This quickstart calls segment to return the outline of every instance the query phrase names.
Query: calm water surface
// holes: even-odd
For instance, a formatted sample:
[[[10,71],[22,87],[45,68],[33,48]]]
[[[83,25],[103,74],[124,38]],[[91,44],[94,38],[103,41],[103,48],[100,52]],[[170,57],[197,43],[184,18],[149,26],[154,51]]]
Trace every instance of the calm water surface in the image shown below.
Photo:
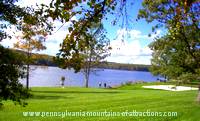
[[[30,78],[30,82],[29,82],[31,87],[36,86],[60,86],[60,80],[61,76],[64,76],[66,81],[65,82],[65,86],[84,86],[84,77],[82,73],[81,72],[77,73],[73,73],[75,72],[72,70],[61,69],[57,67],[49,67],[35,66],[31,66]],[[119,85],[128,81],[147,81],[145,82],[155,81],[159,77],[154,76],[149,72],[133,71],[119,70],[105,69],[103,70],[97,69],[95,72],[91,73],[89,81],[89,86],[92,87],[98,87],[99,83],[102,83],[102,86],[105,82],[107,85],[114,86]],[[25,79],[22,79],[21,81],[24,85],[25,83]]]

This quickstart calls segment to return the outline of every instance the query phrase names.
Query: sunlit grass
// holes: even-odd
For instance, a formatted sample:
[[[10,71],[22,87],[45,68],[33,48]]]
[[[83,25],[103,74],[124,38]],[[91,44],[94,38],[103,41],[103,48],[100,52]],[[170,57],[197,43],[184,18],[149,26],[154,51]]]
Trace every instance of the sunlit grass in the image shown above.
[[[171,120],[178,121],[199,121],[200,107],[195,101],[197,95],[197,91],[190,91],[176,92],[157,90],[141,89],[142,83],[137,85],[133,85],[125,86],[115,89],[111,89],[79,88],[60,88],[36,87],[31,89],[32,91],[33,97],[27,100],[28,104],[26,107],[16,106],[10,101],[4,102],[4,107],[0,111],[0,121],[41,121],[50,120],[54,121],[56,120],[60,121],[64,120],[77,121],[98,121],[102,120],[117,121],[130,121],[134,120],[143,121],[157,121],[155,120],[163,121],[167,121]],[[169,112],[168,111],[178,112],[178,117],[63,117],[65,118],[57,117],[23,117],[22,112],[27,111],[36,111],[43,112],[45,111],[50,112],[54,112],[58,111],[65,112],[66,110],[71,111],[106,111],[113,111],[120,112],[128,110],[129,111],[135,110],[140,111],[148,111],[146,110],[155,111]]]

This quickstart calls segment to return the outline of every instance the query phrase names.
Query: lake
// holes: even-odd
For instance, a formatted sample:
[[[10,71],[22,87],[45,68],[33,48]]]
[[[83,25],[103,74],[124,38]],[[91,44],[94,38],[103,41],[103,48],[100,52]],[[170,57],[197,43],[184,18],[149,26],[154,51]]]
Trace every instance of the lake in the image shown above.
[[[82,73],[80,72],[75,74],[73,70],[61,69],[57,67],[36,66],[31,66],[30,77],[30,81],[29,83],[30,87],[36,87],[34,86],[43,87],[50,86],[48,87],[56,86],[60,86],[60,80],[63,75],[65,78],[65,86],[77,86],[81,87],[84,86],[84,77]],[[99,83],[102,83],[102,85],[105,83],[110,86],[116,86],[129,81],[144,81],[148,82],[155,81],[159,77],[153,76],[150,72],[134,71],[121,70],[105,69],[96,69],[96,71],[92,72],[89,79],[89,87],[98,87]],[[22,78],[21,83],[25,85],[26,84],[26,80]]]

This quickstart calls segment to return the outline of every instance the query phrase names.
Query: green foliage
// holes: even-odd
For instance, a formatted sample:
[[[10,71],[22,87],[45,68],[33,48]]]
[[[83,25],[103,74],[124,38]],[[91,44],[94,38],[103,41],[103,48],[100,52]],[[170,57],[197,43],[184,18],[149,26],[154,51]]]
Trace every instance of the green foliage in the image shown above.
[[[79,41],[76,46],[73,45],[73,41],[71,44],[71,40],[65,39],[61,45],[60,53],[57,54],[57,60],[59,60],[59,65],[63,68],[71,68],[71,67],[75,69],[75,72],[79,72],[78,71],[86,66],[90,68],[94,66],[94,65],[98,65],[98,63],[104,59],[109,55],[108,52],[110,48],[109,47],[109,41],[106,37],[105,34],[105,30],[104,30],[102,25],[93,23],[93,28],[92,28],[86,33],[81,36],[77,41]],[[78,48],[74,51],[70,52],[69,50],[74,47],[74,48]]]
[[[7,22],[11,24],[15,24],[13,25],[17,24],[18,19],[22,18],[25,14],[26,16],[25,8],[20,8],[19,6],[15,5],[15,2],[19,1],[17,0],[1,0],[0,3],[0,20],[2,23],[0,25],[0,41],[10,36],[2,29],[5,29],[9,27],[10,26],[6,23],[5,22]],[[2,22],[3,20],[4,22]]]
[[[172,1],[164,0],[160,1],[148,0],[143,1],[143,9],[141,9],[139,13],[138,18],[143,18],[147,20],[145,21],[151,22],[155,20],[159,22],[153,29],[158,28],[162,25],[168,30],[168,33],[162,37],[156,38],[154,42],[149,46],[153,51],[152,66],[151,71],[156,75],[160,74],[166,76],[170,79],[178,80],[183,82],[187,82],[195,80],[199,80],[200,76],[199,70],[200,68],[200,51],[199,47],[200,43],[200,18],[199,14],[200,10],[200,3],[195,1],[190,1],[186,0],[182,1]]]
[[[27,55],[27,63],[26,61],[27,69],[27,90],[29,87],[29,66],[31,62],[32,58],[31,58],[32,56],[31,55],[33,50],[37,50],[38,51],[46,49],[46,48],[43,44],[44,40],[45,42],[45,37],[47,34],[47,33],[42,27],[41,29],[39,24],[38,26],[38,23],[33,22],[33,24],[29,23],[25,23],[22,21],[20,21],[21,25],[22,33],[22,35],[17,37],[18,39],[18,40],[14,45],[14,47],[25,51]],[[31,17],[27,19],[30,19],[35,17]],[[31,21],[29,20],[25,21],[27,22]],[[26,19],[26,18],[27,17],[23,18]],[[33,20],[34,22],[34,19]]]
[[[175,24],[175,26],[177,22],[181,22],[187,24],[196,24],[198,25],[199,15],[198,17],[199,11],[199,5],[200,7],[198,0],[176,0],[172,1],[166,0],[144,0],[142,4],[143,6],[143,8],[139,10],[138,17],[138,19],[140,19],[144,18],[147,22],[158,21],[159,23],[155,26],[153,30],[155,30],[160,27],[162,27],[162,25],[169,29],[169,28],[173,27],[170,25]],[[193,21],[193,18],[194,20],[198,20],[197,21]],[[193,22],[195,23],[191,23]]]
[[[19,1],[17,0],[1,0],[0,3],[0,21],[2,22],[0,25],[0,41],[8,37],[12,38],[10,37],[12,36],[5,32],[5,29],[10,28],[12,24],[13,25],[16,27],[16,30],[24,31],[21,23],[19,22],[22,21],[30,25],[36,25],[36,24],[42,28],[44,28],[46,32],[51,32],[52,28],[52,23],[48,21],[48,17],[43,12],[44,6],[39,6],[38,4],[38,9],[36,10],[31,7],[19,7],[21,6],[14,4]]]
[[[24,56],[14,52],[11,50],[3,48],[5,47],[0,46],[0,84],[0,104],[2,100],[11,100],[24,106],[26,104],[22,99],[28,98],[29,96],[28,89],[27,91],[19,81],[19,79],[24,77],[25,75],[24,71],[25,67],[23,66],[24,64]]]
[[[81,63],[83,62],[84,58],[82,57],[82,53],[88,49],[93,40],[91,38],[90,32],[94,26],[94,24],[96,24],[96,28],[100,28],[100,24],[97,24],[102,22],[103,17],[112,10],[116,8],[115,7],[117,3],[116,1],[108,0],[101,0],[83,1],[79,0],[67,1],[53,0],[48,9],[46,10],[48,14],[53,20],[57,19],[62,21],[63,22],[72,22],[71,26],[68,29],[69,33],[66,36],[62,44],[61,43],[61,47],[59,55],[60,56],[64,59],[59,62],[63,61],[67,65],[74,68],[78,72],[81,68]],[[76,19],[71,19],[76,16]],[[63,67],[66,68],[66,66]]]
[[[64,59],[59,59],[58,63],[67,63],[62,67],[64,68],[69,67],[73,67],[76,71],[77,73],[81,68],[81,64],[85,58],[81,55],[89,48],[90,48],[90,44],[93,43],[91,37],[90,32],[94,26],[95,24],[96,28],[101,28],[100,24],[102,24],[102,19],[106,20],[108,19],[106,15],[113,14],[117,13],[116,14],[116,18],[111,22],[114,26],[118,20],[121,16],[127,19],[128,15],[127,16],[126,5],[127,1],[125,0],[118,1],[114,0],[90,0],[92,1],[80,0],[67,1],[57,0],[52,0],[52,1],[49,6],[42,5],[46,7],[46,9],[44,9],[43,12],[48,14],[46,15],[54,20],[59,20],[64,23],[69,22],[71,23],[69,27],[68,28],[68,32],[66,36],[61,45],[60,54],[59,52],[58,56],[61,56],[54,60],[58,60],[58,58],[62,58]],[[114,13],[114,10],[116,10],[117,12]],[[119,11],[115,9],[119,8]],[[122,26],[124,26],[124,21],[123,24]],[[123,21],[125,20],[124,18]]]
[[[4,1],[0,1],[0,20],[2,23],[0,27],[0,41],[8,37],[12,37],[5,32],[5,31],[9,26],[14,25],[15,29],[18,31],[22,32],[22,36],[19,36],[16,38],[20,40],[15,44],[16,49],[17,48],[24,49],[27,53],[27,79],[27,87],[28,89],[29,72],[30,54],[33,49],[40,50],[45,49],[45,48],[42,44],[46,35],[51,32],[52,28],[52,24],[48,21],[48,17],[44,14],[42,10],[45,6],[36,6],[39,8],[36,10],[31,7],[21,7],[16,5],[15,2],[18,2],[18,0],[2,0]]]
[[[31,62],[32,59],[31,56],[33,50],[39,51],[47,48],[43,45],[43,43],[45,40],[48,33],[51,33],[51,24],[47,23],[47,18],[42,16],[43,14],[39,12],[39,13],[32,8],[30,8],[26,11],[28,15],[24,16],[22,20],[20,20],[17,22],[18,26],[18,28],[20,28],[22,35],[18,35],[16,38],[19,40],[15,43],[14,42],[14,47],[25,51],[27,55],[27,63],[26,61],[27,68],[27,90],[29,87],[29,66]],[[50,29],[49,27],[50,25]]]
[[[93,68],[97,66],[108,56],[109,56],[109,50],[111,49],[109,46],[109,40],[105,35],[105,31],[102,24],[93,23],[92,27],[88,32],[81,36],[81,38],[77,41],[82,42],[83,42],[80,46],[80,43],[76,45],[78,46],[77,50],[70,53],[69,50],[72,46],[73,48],[73,43],[69,43],[68,40],[65,39],[61,45],[62,49],[61,47],[60,53],[57,54],[57,56],[56,60],[61,68],[72,68],[76,71],[74,72],[78,72],[82,69],[83,75],[84,73],[86,83],[86,87],[88,87],[89,76],[92,69]],[[87,40],[87,45],[85,45],[85,41]],[[73,28],[68,28],[71,29]]]
[[[105,35],[105,31],[103,27],[103,25],[93,24],[93,28],[90,31],[90,38],[87,39],[91,39],[87,42],[89,42],[88,46],[81,54],[83,60],[81,64],[83,70],[82,71],[85,77],[86,85],[87,88],[88,86],[89,76],[92,71],[92,67],[93,68],[101,63],[99,62],[106,61],[104,60],[108,55],[109,57],[109,51],[110,49],[109,44],[109,40]]]

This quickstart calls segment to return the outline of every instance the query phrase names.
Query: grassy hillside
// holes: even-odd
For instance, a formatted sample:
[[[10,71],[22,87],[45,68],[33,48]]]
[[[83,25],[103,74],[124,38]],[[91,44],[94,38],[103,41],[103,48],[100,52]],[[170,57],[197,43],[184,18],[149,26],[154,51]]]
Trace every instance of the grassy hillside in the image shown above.
[[[114,89],[102,89],[88,88],[90,89],[82,88],[50,88],[46,87],[42,88],[36,87],[31,89],[31,93],[34,94],[32,98],[27,100],[28,106],[24,107],[16,106],[11,102],[7,101],[4,106],[0,111],[0,120],[3,121],[51,121],[62,121],[66,120],[73,121],[198,121],[200,112],[200,106],[194,101],[198,92],[196,91],[170,92],[171,91],[153,90],[145,89],[141,88],[142,84],[138,85],[132,86],[131,85]],[[67,110],[71,112],[76,111],[93,111],[97,112],[106,110],[109,111],[123,112],[127,110],[130,111],[134,110],[139,111],[146,111],[148,110],[153,111],[170,112],[168,111],[177,112],[178,116],[174,117],[142,117],[144,116],[135,117],[131,116],[127,117],[117,116],[119,117],[63,117],[65,118],[57,117],[40,117],[42,116],[34,117],[30,116],[25,118],[21,113],[25,111],[38,112],[45,112],[43,111],[51,112],[55,112],[57,111],[64,112]]]

